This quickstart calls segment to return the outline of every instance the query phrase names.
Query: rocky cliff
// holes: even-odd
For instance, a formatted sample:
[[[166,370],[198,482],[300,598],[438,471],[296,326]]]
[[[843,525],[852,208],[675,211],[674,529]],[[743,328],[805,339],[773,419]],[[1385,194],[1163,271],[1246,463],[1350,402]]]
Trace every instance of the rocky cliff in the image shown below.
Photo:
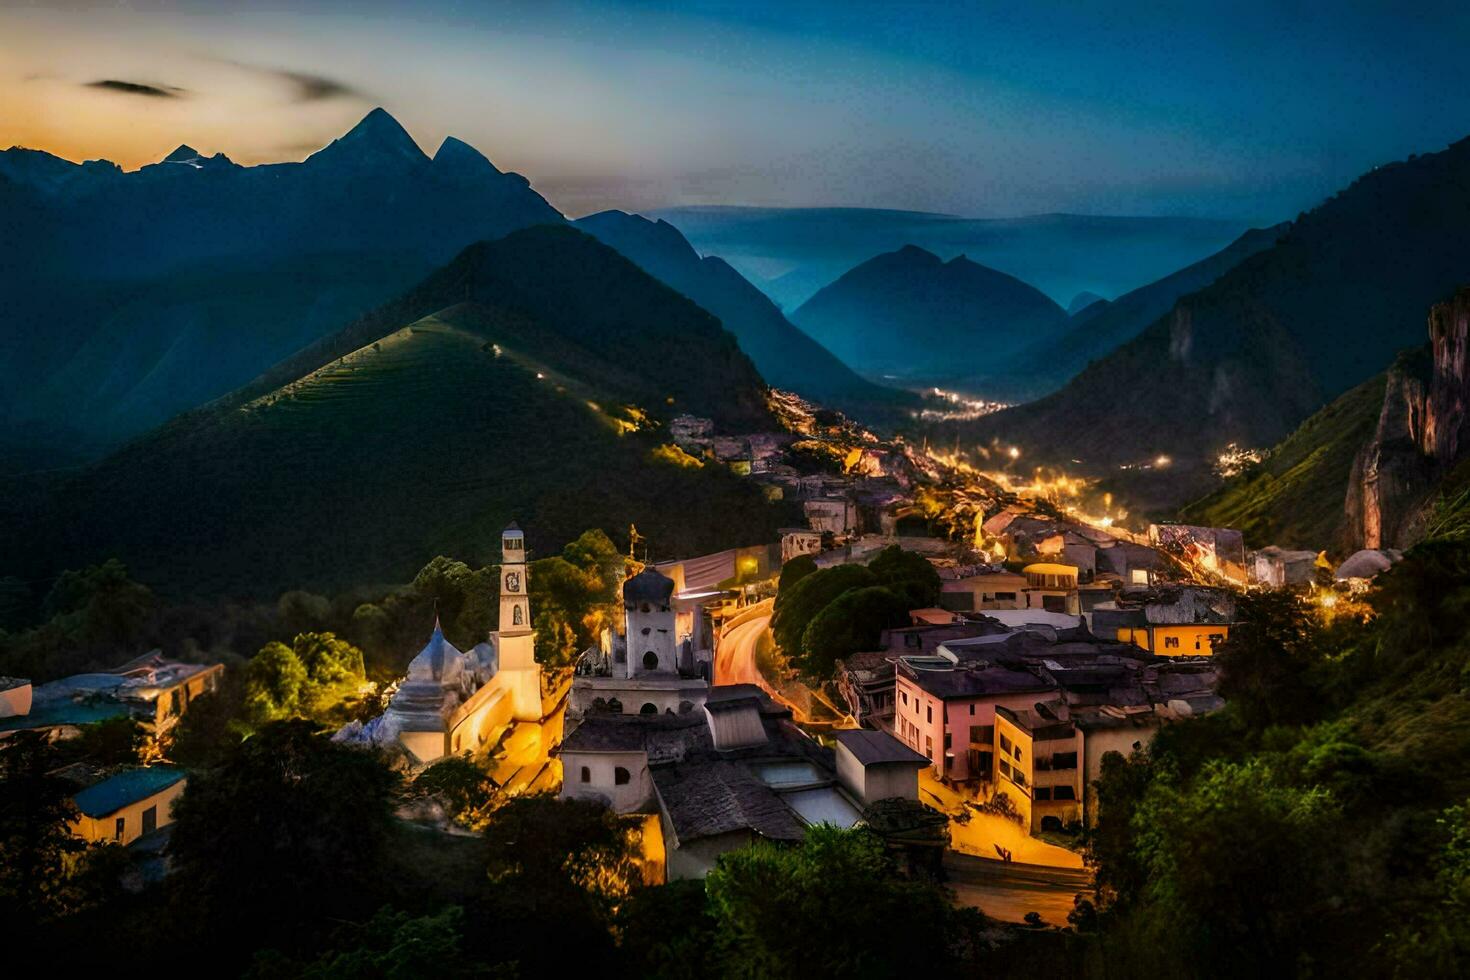
[[[1400,356],[1388,373],[1383,404],[1374,436],[1359,452],[1353,463],[1346,500],[1347,528],[1351,547],[1405,547],[1420,535],[1429,509],[1444,481],[1470,447],[1470,322],[1470,289],[1461,288],[1451,300],[1432,307],[1429,316],[1429,347]]]

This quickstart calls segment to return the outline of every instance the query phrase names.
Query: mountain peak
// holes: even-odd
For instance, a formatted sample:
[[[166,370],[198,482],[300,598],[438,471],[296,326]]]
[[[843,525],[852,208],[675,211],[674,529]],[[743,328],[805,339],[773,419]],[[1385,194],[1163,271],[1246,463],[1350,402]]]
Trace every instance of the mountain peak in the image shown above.
[[[163,162],[170,162],[177,163],[186,162],[200,158],[198,151],[186,144],[182,144],[165,157]]]
[[[444,140],[432,159],[436,169],[447,170],[456,174],[470,175],[479,173],[500,174],[501,172],[476,148],[453,136],[448,136]]]
[[[415,164],[428,160],[418,145],[398,121],[385,110],[379,107],[370,112],[346,134],[309,157],[307,162],[328,160],[371,167],[404,163]]]

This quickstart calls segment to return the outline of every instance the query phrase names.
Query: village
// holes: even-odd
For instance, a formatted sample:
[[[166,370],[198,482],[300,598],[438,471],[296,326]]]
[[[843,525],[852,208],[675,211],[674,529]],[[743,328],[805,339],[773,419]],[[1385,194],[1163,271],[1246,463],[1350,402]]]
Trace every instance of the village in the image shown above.
[[[703,465],[723,465],[800,506],[806,522],[775,541],[703,556],[644,562],[630,548],[612,627],[569,668],[545,669],[538,655],[525,533],[512,522],[501,535],[496,593],[499,627],[468,651],[455,648],[436,621],[377,716],[348,722],[332,736],[338,743],[384,753],[402,772],[420,772],[448,758],[466,758],[485,773],[500,800],[536,793],[599,803],[640,826],[642,876],[649,883],[702,878],[724,854],[757,841],[796,842],[817,824],[872,829],[909,872],[946,881],[956,898],[1003,920],[1063,926],[1090,882],[1079,844],[1096,811],[1095,786],[1107,758],[1143,751],[1163,727],[1222,707],[1213,655],[1236,623],[1237,599],[1249,591],[1290,590],[1326,614],[1350,602],[1401,556],[1391,551],[1361,551],[1333,568],[1323,554],[1270,547],[1247,553],[1241,533],[1228,529],[1152,523],[1142,532],[1080,513],[1061,480],[1023,485],[1013,477],[982,475],[901,443],[884,443],[841,418],[776,393],[790,432],[725,437],[703,418],[679,417],[669,427],[673,444]],[[188,663],[155,649],[114,668],[34,685],[20,678],[0,678],[0,744],[23,733],[58,743],[112,717],[137,719],[153,746],[144,765],[99,766],[82,759],[55,773],[75,786],[73,833],[84,841],[125,845],[134,855],[138,883],[167,875],[173,803],[188,790],[189,772],[167,758],[171,732],[191,707],[218,687],[225,665]],[[907,608],[860,649],[845,650],[826,677],[798,669],[772,637],[772,617],[807,574],[892,560],[907,555],[937,583],[929,604]],[[451,836],[470,832],[431,799],[401,809],[400,818]]]

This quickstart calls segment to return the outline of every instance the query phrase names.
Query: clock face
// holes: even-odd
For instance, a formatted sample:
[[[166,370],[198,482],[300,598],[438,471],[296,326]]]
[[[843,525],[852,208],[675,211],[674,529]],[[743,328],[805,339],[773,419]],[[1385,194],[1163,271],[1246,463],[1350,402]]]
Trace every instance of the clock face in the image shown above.
[[[520,588],[520,577],[518,573],[514,572],[509,572],[506,577],[506,588],[508,592],[519,592]]]

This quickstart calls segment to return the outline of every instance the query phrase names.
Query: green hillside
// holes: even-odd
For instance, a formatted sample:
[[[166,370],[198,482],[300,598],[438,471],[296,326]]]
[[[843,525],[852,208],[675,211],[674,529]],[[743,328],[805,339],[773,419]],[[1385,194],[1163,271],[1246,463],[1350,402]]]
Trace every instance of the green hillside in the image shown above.
[[[532,548],[547,553],[594,526],[623,541],[632,522],[658,558],[774,540],[777,528],[796,521],[791,506],[767,502],[758,488],[718,467],[685,468],[654,455],[664,437],[655,422],[689,404],[735,423],[762,423],[760,378],[714,319],[585,234],[547,227],[476,247],[406,296],[328,339],[340,350],[308,352],[233,396],[177,420],[87,469],[0,482],[0,538],[7,541],[5,572],[36,580],[107,557],[122,558],[136,578],[170,594],[272,596],[289,587],[329,591],[364,583],[404,581],[437,553],[482,563],[492,559],[499,529],[513,518],[526,527]],[[437,310],[392,324],[394,316],[423,307]]]
[[[1321,549],[1337,546],[1344,529],[1344,503],[1353,460],[1358,451],[1373,437],[1384,399],[1385,376],[1379,375],[1345,393],[1315,414],[1273,450],[1266,460],[1220,487],[1217,491],[1185,508],[1181,518],[1194,523],[1240,528],[1251,547],[1276,546]]]

